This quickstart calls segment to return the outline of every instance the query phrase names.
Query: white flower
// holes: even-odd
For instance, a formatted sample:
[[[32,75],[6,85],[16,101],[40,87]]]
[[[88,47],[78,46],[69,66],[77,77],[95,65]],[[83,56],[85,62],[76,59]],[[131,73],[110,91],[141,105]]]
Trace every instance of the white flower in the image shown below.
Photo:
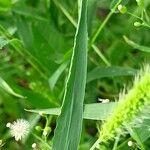
[[[0,142],[0,146],[2,146],[3,141],[1,139]]]
[[[118,5],[118,10],[120,11],[121,10],[123,6],[121,5],[122,4]]]
[[[131,147],[135,144],[131,141],[128,141],[128,146]]]
[[[11,124],[12,123],[8,123],[7,122],[6,127],[10,128]]]
[[[98,101],[102,103],[106,103],[111,102],[109,101],[111,100],[107,99],[98,98]]]
[[[43,116],[44,114],[43,110],[42,112],[41,110],[39,113],[40,116]]]
[[[32,149],[33,147],[35,149],[37,146],[36,142],[35,144],[34,142],[32,145]]]
[[[12,123],[7,123],[7,125],[6,126],[10,128],[10,132],[13,137],[15,137],[15,140],[18,141],[25,137],[27,134],[29,130],[29,128],[30,126],[28,121],[23,119],[17,119],[17,121],[15,121],[11,124]]]
[[[45,136],[47,136],[48,132],[47,134],[47,131],[44,131],[43,134]]]

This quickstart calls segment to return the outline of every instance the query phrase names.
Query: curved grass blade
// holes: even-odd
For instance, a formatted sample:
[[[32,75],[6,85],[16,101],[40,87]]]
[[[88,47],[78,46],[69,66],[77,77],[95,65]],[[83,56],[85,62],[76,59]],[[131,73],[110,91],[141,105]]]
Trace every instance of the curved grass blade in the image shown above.
[[[14,96],[19,98],[24,99],[25,97],[13,91],[13,89],[4,81],[6,80],[3,80],[0,76],[0,87],[6,91],[8,93]]]
[[[117,105],[119,103],[115,102],[108,102],[110,103],[106,103],[100,104],[102,103],[85,104],[84,109],[83,115],[83,119],[98,120],[105,120],[111,113]],[[43,114],[54,115],[60,115],[61,111],[61,108],[50,108],[48,109],[41,109],[29,110],[25,109],[26,111],[34,113],[38,113],[42,112]]]
[[[59,67],[52,75],[49,79],[49,83],[51,90],[53,90],[55,86],[55,85],[57,82],[60,76],[66,68],[68,64],[68,60],[67,62],[62,63]]]
[[[125,36],[123,36],[124,39],[127,44],[134,48],[144,52],[150,52],[150,47],[145,46],[141,45],[138,44],[132,41]]]
[[[25,57],[28,62],[33,66],[36,71],[40,73],[40,74],[44,79],[48,80],[48,76],[46,74],[46,68],[32,55],[26,50],[22,44],[22,42],[18,39],[12,37],[12,35],[10,35],[10,34],[0,23],[0,34],[3,35],[5,42],[0,39],[1,40],[0,43],[0,48],[1,48],[7,44],[8,44],[16,50],[21,56]]]
[[[110,67],[97,67],[93,69],[93,70],[88,73],[87,78],[87,83],[96,79],[99,79],[104,77],[108,77],[123,76],[130,76],[135,75],[137,71],[135,69],[129,68],[125,67],[127,68],[117,66],[114,66]]]
[[[87,47],[88,43],[87,26],[87,0],[82,0],[82,6],[80,12],[78,25],[74,42],[74,46],[69,73],[64,96],[63,103],[60,116],[58,118],[57,125],[55,130],[52,148],[52,150],[77,150],[80,140],[81,131],[82,127],[83,109],[83,105],[85,90],[86,81],[87,63]]]

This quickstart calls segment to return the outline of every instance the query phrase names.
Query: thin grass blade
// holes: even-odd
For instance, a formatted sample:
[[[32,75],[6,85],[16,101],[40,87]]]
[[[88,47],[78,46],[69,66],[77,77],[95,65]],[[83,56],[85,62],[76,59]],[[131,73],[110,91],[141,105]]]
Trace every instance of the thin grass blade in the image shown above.
[[[117,102],[112,102],[108,103],[104,103],[100,104],[102,103],[85,104],[84,109],[83,115],[83,119],[98,120],[104,120],[109,116],[116,106],[117,104]],[[60,115],[61,111],[61,108],[51,108],[47,109],[43,109],[27,110],[26,108],[26,111],[34,113],[38,113],[38,114],[42,112],[43,114],[54,115]]]
[[[145,46],[141,45],[138,44],[131,40],[125,36],[123,36],[124,39],[126,43],[135,49],[137,49],[144,52],[150,52],[150,47]]]

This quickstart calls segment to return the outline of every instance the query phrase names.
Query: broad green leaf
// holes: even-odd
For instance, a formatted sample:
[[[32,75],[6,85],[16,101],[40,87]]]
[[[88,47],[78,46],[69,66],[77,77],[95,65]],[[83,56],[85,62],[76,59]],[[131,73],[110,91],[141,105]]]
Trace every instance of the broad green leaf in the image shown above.
[[[131,68],[126,68],[117,66],[113,66],[111,67],[98,67],[89,72],[87,76],[87,82],[94,81],[92,80],[99,79],[104,77],[108,77],[123,76],[131,76],[136,74],[136,70]]]
[[[140,45],[127,38],[128,37],[124,36],[123,37],[126,43],[135,49],[137,49],[144,52],[150,52],[150,47]]]
[[[84,108],[83,117],[84,119],[97,120],[105,120],[111,113],[114,109],[117,104],[117,102],[111,102],[109,103],[102,103],[104,104],[100,103],[86,104],[85,104]],[[43,114],[56,115],[60,115],[61,111],[61,108],[50,108],[48,109],[44,109],[30,110],[26,110],[26,111],[35,113],[39,113],[42,112]]]
[[[3,80],[0,76],[0,87],[10,94],[16,97],[21,98],[25,98],[25,97],[19,94],[15,93],[11,87],[4,81],[6,80]]]
[[[61,108],[49,108],[47,109],[39,109],[31,110],[25,109],[26,111],[36,113],[41,113],[51,115],[60,115],[61,111]]]
[[[97,4],[97,0],[88,0],[88,34],[90,37],[92,30],[92,24],[94,17],[94,16],[96,13],[96,9],[95,9]],[[93,14],[94,14],[94,15],[93,16]]]
[[[26,101],[28,101],[31,105],[32,106],[37,107],[35,108],[39,108],[43,109],[48,107],[47,106],[55,107],[59,106],[57,102],[58,101],[52,101],[54,100],[48,97],[45,97],[41,94],[40,93],[36,93],[36,92],[29,89],[21,88],[17,88],[17,89],[21,94],[26,96]]]
[[[77,28],[76,36],[75,36],[73,53],[69,72],[67,84],[66,85],[64,98],[60,116],[58,117],[57,124],[54,134],[52,149],[55,150],[77,150],[79,145],[82,126],[83,110],[83,105],[85,90],[86,81],[87,61],[87,47],[88,43],[87,26],[87,0],[83,0],[81,9],[79,17],[79,22]]]
[[[101,103],[87,104],[85,105],[84,110],[83,118],[85,119],[98,120],[105,120],[111,113],[114,109],[117,103],[118,102],[111,102],[109,103]]]

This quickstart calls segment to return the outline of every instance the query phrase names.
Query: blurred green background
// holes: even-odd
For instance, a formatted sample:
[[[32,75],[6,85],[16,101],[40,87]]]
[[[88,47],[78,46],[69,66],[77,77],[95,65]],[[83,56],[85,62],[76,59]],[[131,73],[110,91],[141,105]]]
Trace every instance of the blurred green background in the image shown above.
[[[0,76],[2,80],[0,80],[0,106],[0,137],[3,141],[4,145],[1,149],[16,150],[31,149],[31,144],[37,140],[31,136],[24,142],[15,142],[13,138],[10,137],[8,130],[6,127],[7,122],[11,122],[19,118],[26,118],[27,120],[31,120],[33,126],[36,124],[44,125],[44,120],[37,115],[25,111],[24,109],[34,109],[60,107],[62,100],[64,91],[64,87],[68,73],[69,62],[71,57],[75,32],[77,28],[75,28],[78,16],[78,1],[74,0],[0,0]],[[126,75],[126,71],[129,70],[135,71],[142,67],[143,64],[150,62],[150,28],[133,26],[134,22],[138,19],[128,14],[122,14],[116,11],[111,17],[99,35],[94,44],[99,48],[99,52],[104,56],[107,62],[104,62],[100,56],[91,48],[89,48],[88,57],[88,80],[86,90],[85,103],[97,103],[99,98],[107,98],[113,101],[117,100],[119,93],[124,87],[125,83],[129,88],[132,84],[132,73]],[[88,21],[89,41],[93,36],[110,11],[112,0],[89,0],[88,11]],[[100,122],[84,120],[82,137],[81,141],[80,150],[88,150],[94,141],[98,132],[96,127]],[[141,12],[141,8],[137,6],[136,0],[123,0],[123,4],[127,7],[128,11],[136,15],[140,16]],[[124,35],[139,45],[143,45],[149,47],[149,52],[143,51],[139,48],[130,45],[123,38]],[[4,81],[17,93],[25,97],[24,99],[16,96],[3,87],[2,81]],[[102,78],[100,77],[102,72],[99,68],[113,66],[106,73],[106,77]],[[56,117],[51,117],[51,124],[52,131],[49,138],[51,140],[55,126]],[[116,73],[116,77],[111,77],[111,70],[114,66],[121,70]],[[145,5],[148,15],[150,15],[150,0],[145,0]],[[128,136],[122,139],[122,143],[124,143],[122,150],[128,149],[126,142]],[[147,141],[146,146],[148,147],[149,143]]]

